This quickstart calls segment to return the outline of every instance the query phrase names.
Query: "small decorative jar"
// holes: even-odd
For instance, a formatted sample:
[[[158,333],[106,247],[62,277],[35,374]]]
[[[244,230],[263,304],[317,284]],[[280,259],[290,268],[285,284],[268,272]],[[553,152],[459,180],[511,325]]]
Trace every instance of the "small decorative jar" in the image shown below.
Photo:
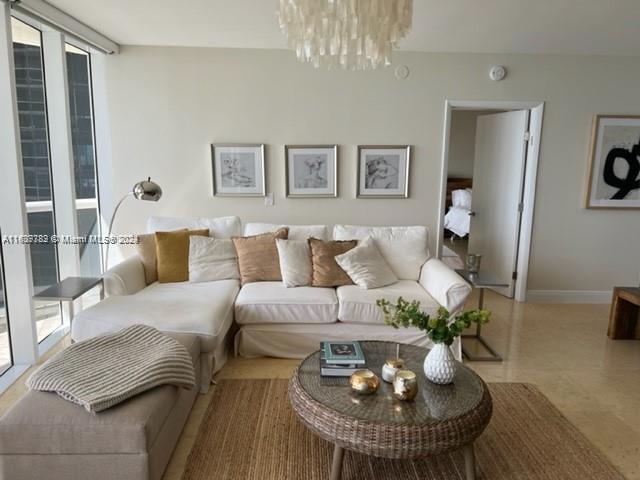
[[[416,375],[412,370],[398,370],[393,381],[393,394],[396,399],[404,401],[409,401],[414,399],[418,391],[418,387]]]
[[[449,347],[443,343],[436,343],[426,356],[424,363],[424,373],[429,380],[434,383],[443,385],[452,383],[454,379],[457,369],[457,363]]]
[[[385,382],[389,383],[393,383],[395,376],[397,372],[405,367],[405,361],[399,358],[391,358],[386,360],[382,368],[382,378]]]
[[[352,390],[358,394],[367,395],[375,393],[378,389],[379,385],[379,379],[374,372],[368,369],[362,369],[354,372],[350,377],[349,382]]]

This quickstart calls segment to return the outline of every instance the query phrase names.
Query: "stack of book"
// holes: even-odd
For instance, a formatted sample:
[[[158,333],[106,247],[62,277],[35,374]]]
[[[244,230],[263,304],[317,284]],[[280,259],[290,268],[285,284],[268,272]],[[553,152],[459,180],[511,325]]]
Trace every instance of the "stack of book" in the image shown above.
[[[360,343],[356,341],[341,342],[325,341],[320,343],[320,367],[321,375],[333,377],[340,376],[349,376],[357,370],[366,368],[365,358]]]

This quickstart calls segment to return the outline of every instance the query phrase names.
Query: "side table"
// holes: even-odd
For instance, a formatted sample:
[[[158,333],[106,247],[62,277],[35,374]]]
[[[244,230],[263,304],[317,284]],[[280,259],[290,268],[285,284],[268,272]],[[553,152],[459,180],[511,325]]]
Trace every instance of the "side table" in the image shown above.
[[[68,302],[69,322],[70,328],[72,323],[74,315],[74,301],[96,286],[100,285],[100,300],[104,299],[104,287],[102,277],[68,277],[63,280],[34,295],[33,300],[41,301]]]
[[[640,311],[640,288],[634,287],[614,287],[608,330],[607,334],[610,339],[640,339],[640,330],[638,327],[638,319]]]
[[[487,288],[497,288],[508,287],[509,285],[504,283],[493,274],[484,270],[477,273],[472,273],[466,270],[459,269],[455,271],[460,275],[474,288],[479,289],[479,294],[478,309],[483,309],[484,305],[484,290]],[[480,361],[501,362],[502,358],[488,343],[481,334],[481,325],[476,324],[476,333],[463,335],[462,338],[476,339],[490,354],[490,356],[479,356],[471,354],[465,347],[463,342],[462,351],[463,355],[470,361]]]

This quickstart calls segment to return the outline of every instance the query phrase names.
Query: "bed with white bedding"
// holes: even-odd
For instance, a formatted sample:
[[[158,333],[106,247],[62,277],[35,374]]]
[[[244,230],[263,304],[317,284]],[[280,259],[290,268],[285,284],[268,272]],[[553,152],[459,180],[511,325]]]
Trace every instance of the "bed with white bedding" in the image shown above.
[[[469,234],[471,213],[472,195],[472,188],[466,188],[451,191],[451,200],[452,204],[445,216],[444,227],[457,236],[463,238]]]

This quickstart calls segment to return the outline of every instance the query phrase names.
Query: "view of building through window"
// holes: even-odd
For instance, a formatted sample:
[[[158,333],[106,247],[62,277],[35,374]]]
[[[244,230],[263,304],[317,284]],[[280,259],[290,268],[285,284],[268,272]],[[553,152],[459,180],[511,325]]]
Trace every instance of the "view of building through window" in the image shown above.
[[[90,57],[86,52],[66,43],[66,54],[72,143],[73,147],[77,218],[79,235],[99,235],[100,229],[98,210],[93,115],[92,104]],[[81,275],[86,276],[98,276],[101,272],[101,256],[99,244],[85,244],[80,246]]]
[[[40,31],[12,17],[12,28],[16,84],[26,206],[29,235],[55,235],[55,213],[53,205],[53,193],[47,119],[45,84],[42,53],[42,44]],[[57,249],[55,245],[47,243],[35,243],[30,246],[34,291],[37,293],[58,281]],[[38,341],[41,341],[60,325],[62,320],[59,302],[36,302],[35,306],[37,319]]]

